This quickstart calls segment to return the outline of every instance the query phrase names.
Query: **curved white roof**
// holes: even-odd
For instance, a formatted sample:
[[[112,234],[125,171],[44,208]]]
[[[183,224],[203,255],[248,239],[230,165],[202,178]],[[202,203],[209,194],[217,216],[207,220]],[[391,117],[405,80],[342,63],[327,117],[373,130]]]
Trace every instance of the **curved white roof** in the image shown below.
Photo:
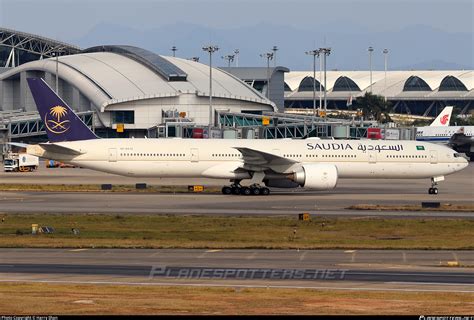
[[[390,97],[410,95],[430,95],[434,93],[438,94],[439,87],[443,79],[448,76],[452,76],[456,78],[465,85],[468,91],[458,91],[456,95],[464,96],[471,95],[470,91],[474,89],[474,70],[450,70],[446,71],[387,71],[387,78],[384,71],[372,71],[372,92]],[[335,81],[340,77],[344,76],[354,81],[363,92],[370,89],[370,71],[327,71],[327,91],[335,95],[344,95],[344,91],[332,92]],[[306,77],[313,77],[313,71],[294,71],[285,74],[285,82],[293,92],[286,95],[294,96],[298,94],[304,95],[304,93],[298,93],[297,90],[302,80]],[[431,90],[422,92],[418,91],[403,91],[405,83],[411,76],[416,76],[423,80],[430,86]],[[321,80],[319,76],[319,70],[316,73],[316,80],[323,81],[324,77],[324,72]]]
[[[120,102],[144,99],[177,96],[188,93],[200,96],[209,96],[209,66],[201,63],[173,57],[162,57],[177,66],[187,74],[187,79],[183,81],[169,81],[143,64],[125,55],[109,52],[93,52],[59,57],[59,74],[60,78],[74,85],[88,98],[96,105],[104,108],[110,104]],[[213,68],[213,97],[218,97],[259,103],[273,106],[275,105],[257,91],[233,76],[217,68]],[[55,74],[56,64],[55,59],[44,59],[23,64],[0,75],[0,79],[5,79],[14,76],[23,71],[45,71]]]

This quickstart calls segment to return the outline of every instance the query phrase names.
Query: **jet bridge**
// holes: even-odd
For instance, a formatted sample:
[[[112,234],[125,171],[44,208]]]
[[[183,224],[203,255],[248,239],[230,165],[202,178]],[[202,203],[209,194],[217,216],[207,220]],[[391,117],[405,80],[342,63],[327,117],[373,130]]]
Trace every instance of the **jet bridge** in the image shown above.
[[[7,140],[10,141],[13,139],[26,138],[44,135],[46,134],[43,121],[41,120],[38,112],[24,112],[20,110],[14,110],[10,111],[4,111],[0,112],[0,130],[4,131],[3,135],[7,136]],[[84,112],[77,112],[77,114],[84,123],[91,128],[93,128],[94,118],[94,111],[86,111]]]

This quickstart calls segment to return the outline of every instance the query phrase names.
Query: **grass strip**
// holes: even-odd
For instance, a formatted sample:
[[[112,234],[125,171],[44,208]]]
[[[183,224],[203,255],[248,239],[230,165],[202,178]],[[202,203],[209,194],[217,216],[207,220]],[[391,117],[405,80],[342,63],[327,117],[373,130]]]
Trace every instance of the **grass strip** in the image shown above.
[[[129,192],[152,193],[191,193],[186,186],[161,186],[147,185],[146,189],[136,189],[135,185],[112,185],[112,190],[102,190],[101,185],[95,184],[41,184],[0,184],[0,191],[28,191],[51,192]],[[221,192],[221,188],[215,187],[204,187],[202,193],[212,193]]]
[[[6,314],[30,315],[41,314],[71,314],[75,315],[96,314],[133,314],[137,315],[148,314],[192,314],[209,315],[230,314],[249,315],[266,314],[270,315],[287,314],[335,314],[344,315],[371,314],[375,315],[386,314],[408,315],[417,314],[443,315],[450,314],[471,314],[473,306],[472,301],[472,294],[466,293],[424,292],[353,291],[329,290],[257,288],[240,289],[236,288],[142,286],[45,284],[24,283],[0,283],[0,295],[9,299],[0,299],[0,310]]]
[[[217,249],[222,248],[295,249],[429,249],[474,249],[474,219],[432,219],[426,218],[406,219],[366,217],[362,218],[346,217],[322,217],[312,216],[311,221],[299,221],[296,216],[211,216],[189,215],[154,215],[58,214],[0,214],[0,218],[5,220],[0,223],[0,247],[92,248],[204,248]],[[31,235],[31,224],[54,227],[56,231],[52,234]],[[73,234],[72,228],[79,230],[79,234]]]
[[[422,204],[416,205],[388,205],[366,204],[359,204],[348,207],[345,209],[354,210],[367,210],[390,211],[438,211],[461,212],[474,212],[474,204],[462,205],[452,204],[447,203],[439,205],[441,206],[437,208],[432,208],[422,207]]]

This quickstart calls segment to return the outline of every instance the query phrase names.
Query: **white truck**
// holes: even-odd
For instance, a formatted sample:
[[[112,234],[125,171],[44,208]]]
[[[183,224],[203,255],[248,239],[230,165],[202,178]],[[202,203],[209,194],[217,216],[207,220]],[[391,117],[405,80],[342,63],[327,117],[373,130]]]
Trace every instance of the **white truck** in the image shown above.
[[[37,169],[39,165],[39,158],[35,156],[24,153],[9,153],[4,159],[4,172],[15,172],[19,171],[22,172],[26,172],[33,171]]]

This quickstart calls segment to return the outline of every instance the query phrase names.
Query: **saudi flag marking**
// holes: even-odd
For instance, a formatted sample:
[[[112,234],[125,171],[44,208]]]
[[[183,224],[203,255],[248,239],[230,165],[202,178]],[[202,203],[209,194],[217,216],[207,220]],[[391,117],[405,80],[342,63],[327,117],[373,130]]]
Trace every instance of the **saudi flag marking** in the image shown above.
[[[425,150],[424,146],[416,146],[417,150]]]

